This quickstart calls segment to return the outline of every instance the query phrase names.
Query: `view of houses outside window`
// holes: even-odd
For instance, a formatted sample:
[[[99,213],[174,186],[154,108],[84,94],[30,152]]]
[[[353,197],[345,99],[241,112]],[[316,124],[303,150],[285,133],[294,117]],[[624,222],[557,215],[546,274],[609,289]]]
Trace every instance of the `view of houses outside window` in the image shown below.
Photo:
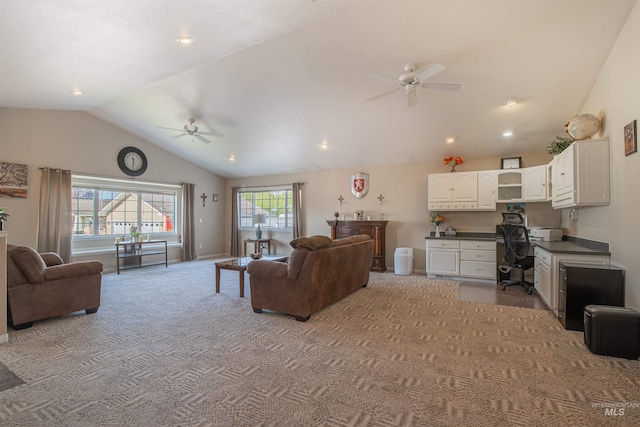
[[[253,216],[257,214],[263,214],[266,222],[260,227],[265,228],[284,229],[291,228],[293,219],[292,210],[293,203],[292,198],[292,193],[291,189],[279,190],[257,191],[248,191],[240,192],[238,201],[239,205],[238,210],[240,216],[239,221],[240,228],[254,228],[256,224],[253,224]]]
[[[72,191],[73,231],[74,236],[106,236],[111,235],[129,237],[132,226],[136,227],[136,231],[142,234],[177,232],[175,226],[177,193],[172,192],[126,191],[110,190],[74,186]]]

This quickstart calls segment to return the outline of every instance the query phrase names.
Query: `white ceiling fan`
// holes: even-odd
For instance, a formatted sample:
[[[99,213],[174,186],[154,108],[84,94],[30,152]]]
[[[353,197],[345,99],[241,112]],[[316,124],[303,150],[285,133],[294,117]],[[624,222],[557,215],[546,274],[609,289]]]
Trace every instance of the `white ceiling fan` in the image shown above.
[[[217,137],[223,137],[223,134],[215,132],[200,131],[198,126],[195,125],[195,119],[191,117],[188,121],[188,124],[184,124],[183,129],[170,128],[164,127],[158,127],[162,129],[167,129],[177,131],[181,133],[173,137],[178,138],[188,135],[192,136],[192,140],[197,139],[205,143],[210,143],[212,142],[202,135],[209,135]]]
[[[418,105],[418,101],[416,91],[417,86],[428,89],[455,91],[460,90],[462,84],[432,83],[426,83],[425,81],[445,69],[446,67],[440,64],[435,64],[418,74],[415,73],[417,67],[413,64],[409,63],[404,66],[405,73],[396,78],[380,75],[372,75],[371,77],[379,78],[392,81],[400,86],[395,89],[367,99],[367,102],[372,101],[398,91],[404,87],[407,95],[408,103],[410,107]]]

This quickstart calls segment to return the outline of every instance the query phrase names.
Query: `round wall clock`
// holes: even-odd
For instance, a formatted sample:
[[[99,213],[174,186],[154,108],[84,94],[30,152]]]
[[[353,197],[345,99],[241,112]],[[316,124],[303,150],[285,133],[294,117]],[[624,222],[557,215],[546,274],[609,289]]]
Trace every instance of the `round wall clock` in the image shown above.
[[[118,153],[118,164],[121,170],[126,174],[130,176],[138,176],[142,174],[146,171],[148,165],[146,156],[144,154],[141,150],[135,147],[125,147]]]

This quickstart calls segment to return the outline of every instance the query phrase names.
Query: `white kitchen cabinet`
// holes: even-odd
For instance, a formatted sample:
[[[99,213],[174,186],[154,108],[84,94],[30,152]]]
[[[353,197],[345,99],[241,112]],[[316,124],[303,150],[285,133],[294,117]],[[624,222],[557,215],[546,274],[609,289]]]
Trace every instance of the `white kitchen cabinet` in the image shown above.
[[[552,207],[557,208],[602,205],[608,205],[610,201],[609,176],[610,169],[609,162],[609,143],[608,139],[576,141],[556,157],[552,163],[553,168],[552,173],[553,178],[552,201]]]
[[[544,301],[553,311],[557,316],[558,312],[558,303],[560,272],[560,263],[567,262],[572,262],[609,267],[610,265],[610,256],[604,255],[574,254],[550,253],[539,247],[534,248],[535,257],[534,272],[534,286]]]
[[[495,281],[496,277],[496,245],[494,241],[450,240],[427,239],[426,244],[426,253],[427,275],[441,275],[492,280]]]
[[[497,202],[502,203],[523,202],[523,195],[522,191],[523,187],[522,180],[522,169],[507,169],[505,170],[501,170],[497,172]]]
[[[428,179],[428,206],[429,210],[476,210],[478,197],[478,179],[477,172],[457,172],[453,173],[429,174]]]
[[[496,194],[497,190],[496,171],[490,170],[485,171],[478,171],[478,194],[477,209],[487,211],[496,211]]]
[[[547,171],[549,166],[545,165],[541,165],[523,169],[523,186],[524,202],[543,201],[548,200]]]

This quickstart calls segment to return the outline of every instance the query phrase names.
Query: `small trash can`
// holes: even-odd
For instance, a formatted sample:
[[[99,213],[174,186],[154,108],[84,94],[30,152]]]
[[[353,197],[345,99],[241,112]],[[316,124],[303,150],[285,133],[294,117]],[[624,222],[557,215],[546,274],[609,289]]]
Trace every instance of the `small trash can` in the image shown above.
[[[594,354],[610,356],[634,360],[640,358],[640,313],[632,309],[623,307],[600,305],[587,305],[584,309],[584,341],[587,348]]]
[[[395,249],[394,258],[394,271],[396,275],[410,275],[412,271],[413,267],[413,248],[399,247]]]

